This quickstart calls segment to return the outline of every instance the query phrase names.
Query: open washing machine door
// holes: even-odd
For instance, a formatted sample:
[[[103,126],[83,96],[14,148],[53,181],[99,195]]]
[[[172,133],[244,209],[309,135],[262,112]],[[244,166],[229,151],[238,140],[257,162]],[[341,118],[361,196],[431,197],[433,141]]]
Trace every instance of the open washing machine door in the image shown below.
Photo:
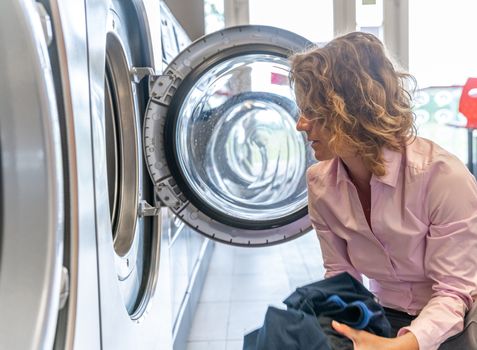
[[[288,56],[309,46],[311,42],[291,32],[267,26],[240,26],[222,30],[199,39],[179,54],[166,69],[163,76],[149,76],[149,100],[144,121],[143,142],[146,161],[158,198],[185,222],[199,232],[214,240],[238,246],[264,246],[279,243],[299,236],[311,229],[307,212],[306,169],[314,162],[312,153],[308,150],[306,138],[295,129],[298,113],[288,78],[289,71]]]

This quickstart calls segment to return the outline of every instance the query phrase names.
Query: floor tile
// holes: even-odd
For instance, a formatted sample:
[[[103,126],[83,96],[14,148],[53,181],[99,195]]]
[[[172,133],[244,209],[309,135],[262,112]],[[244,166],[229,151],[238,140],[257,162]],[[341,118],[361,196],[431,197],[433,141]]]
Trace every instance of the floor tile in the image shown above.
[[[266,274],[234,275],[232,278],[232,287],[230,300],[233,302],[236,301],[274,301],[283,299],[290,293],[290,288],[287,276],[282,273],[275,274]]]
[[[242,256],[238,255],[235,257],[233,273],[234,275],[239,274],[285,274],[286,272],[284,262],[279,252],[273,254],[261,255],[257,254],[246,256]]]
[[[235,255],[236,247],[229,246],[224,244],[216,243],[214,247],[214,251],[209,266],[208,270],[208,274],[214,275],[217,274],[226,275],[230,275],[233,271],[233,264]]]
[[[228,301],[230,300],[232,284],[232,274],[208,274],[205,280],[202,292],[201,291],[200,302],[215,302]]]
[[[244,335],[260,327],[263,323],[269,303],[267,302],[232,302],[231,305],[227,333],[227,340],[243,340]]]
[[[235,341],[227,341],[226,346],[226,350],[242,350],[243,348],[243,342],[242,340],[239,340]]]
[[[199,302],[194,318],[193,324],[189,336],[189,341],[197,341],[226,340],[227,323],[229,314],[230,304],[225,302]]]
[[[223,341],[195,341],[193,342],[188,342],[187,345],[187,350],[227,350],[227,342]]]
[[[282,301],[298,287],[315,281],[322,278],[324,272],[322,259],[318,241],[314,232],[287,243],[265,248],[245,248],[235,247],[219,244],[215,245],[213,254],[199,304],[189,336],[188,350],[242,350],[244,335],[262,325],[266,311],[269,305],[285,309]]]

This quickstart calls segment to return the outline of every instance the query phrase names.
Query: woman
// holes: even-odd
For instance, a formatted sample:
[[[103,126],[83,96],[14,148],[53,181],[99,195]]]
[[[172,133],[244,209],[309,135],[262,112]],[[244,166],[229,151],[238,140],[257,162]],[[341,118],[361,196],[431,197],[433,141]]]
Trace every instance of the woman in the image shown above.
[[[465,314],[471,307],[477,291],[477,187],[475,179],[458,159],[432,142],[415,136],[410,96],[404,87],[411,78],[408,74],[397,72],[386,55],[382,43],[371,34],[356,32],[334,39],[322,48],[314,48],[292,57],[291,79],[301,113],[296,129],[305,132],[318,161],[307,172],[310,217],[320,241],[327,277],[346,271],[361,281],[361,273],[370,279],[370,288],[383,306],[396,334],[395,338],[383,338],[333,322],[335,330],[351,339],[356,349],[437,349],[447,338],[462,331]]]

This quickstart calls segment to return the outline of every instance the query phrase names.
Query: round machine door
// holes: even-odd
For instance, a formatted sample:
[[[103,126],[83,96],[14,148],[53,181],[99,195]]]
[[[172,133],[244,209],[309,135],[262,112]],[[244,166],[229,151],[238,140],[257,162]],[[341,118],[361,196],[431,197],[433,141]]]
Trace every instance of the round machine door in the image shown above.
[[[262,26],[238,26],[214,33],[199,39],[177,56],[166,69],[164,75],[150,78],[150,98],[146,112],[143,132],[145,159],[159,199],[185,222],[199,232],[217,241],[240,246],[261,246],[274,244],[294,238],[308,231],[310,223],[307,213],[306,169],[314,161],[305,137],[295,129],[298,113],[289,81],[289,55],[312,45],[309,41],[293,33],[277,28]]]

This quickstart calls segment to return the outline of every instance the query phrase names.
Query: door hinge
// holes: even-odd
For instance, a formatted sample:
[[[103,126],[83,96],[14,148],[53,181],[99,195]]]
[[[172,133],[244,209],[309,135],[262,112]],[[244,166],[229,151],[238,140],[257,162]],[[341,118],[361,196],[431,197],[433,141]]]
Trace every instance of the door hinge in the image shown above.
[[[130,69],[130,73],[131,81],[132,81],[137,84],[141,81],[144,77],[154,75],[155,73],[153,68],[149,67],[133,67]]]
[[[139,217],[152,216],[157,216],[159,213],[160,207],[156,207],[151,205],[146,201],[144,200],[139,201],[138,212]]]

